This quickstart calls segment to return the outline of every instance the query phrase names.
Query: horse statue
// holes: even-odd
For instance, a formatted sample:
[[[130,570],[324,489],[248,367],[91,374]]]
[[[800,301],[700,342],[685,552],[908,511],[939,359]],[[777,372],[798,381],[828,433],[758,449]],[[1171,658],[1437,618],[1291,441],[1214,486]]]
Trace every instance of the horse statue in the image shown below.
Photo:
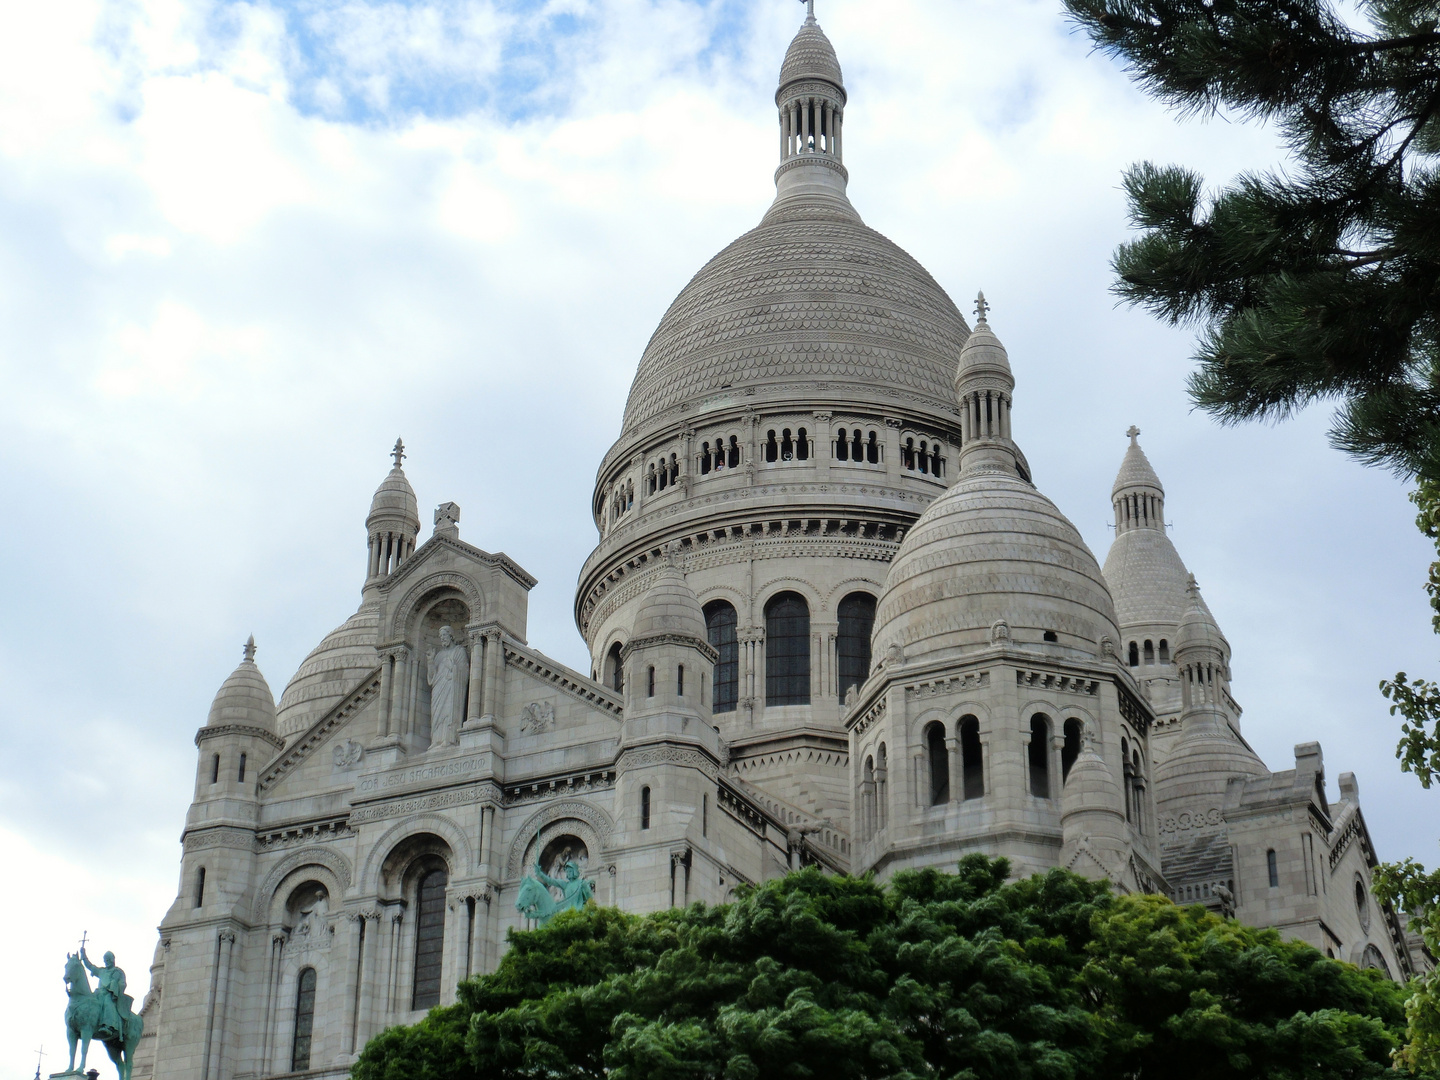
[[[84,1072],[90,1042],[96,1037],[102,1041],[117,1069],[119,1080],[130,1080],[134,1057],[143,1029],[143,1019],[132,1011],[133,998],[125,993],[124,971],[115,966],[113,953],[106,953],[104,967],[97,967],[90,963],[83,949],[77,954],[67,954],[64,978],[69,999],[65,1014],[70,1054],[69,1072]],[[93,990],[87,972],[87,968],[97,975],[99,986]],[[74,1066],[77,1042],[81,1048],[79,1070]]]
[[[583,908],[594,896],[594,889],[590,882],[581,878],[578,865],[565,854],[563,862],[564,880],[549,877],[542,866],[538,832],[536,840],[537,861],[534,867],[534,876],[526,876],[520,884],[515,905],[522,916],[544,926],[559,911]],[[551,889],[558,889],[561,895],[558,901]]]

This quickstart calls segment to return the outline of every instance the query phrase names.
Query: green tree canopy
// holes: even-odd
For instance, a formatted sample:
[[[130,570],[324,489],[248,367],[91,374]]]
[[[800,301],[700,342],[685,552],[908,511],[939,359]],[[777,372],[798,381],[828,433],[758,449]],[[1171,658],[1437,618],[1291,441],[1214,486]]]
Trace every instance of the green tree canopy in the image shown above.
[[[1382,975],[1330,960],[1306,946],[1155,897],[1112,898],[1106,887],[1061,870],[1008,884],[1006,862],[970,855],[954,874],[931,870],[901,873],[888,886],[806,870],[746,892],[729,906],[670,910],[641,918],[595,907],[558,916],[544,929],[515,933],[497,972],[462,983],[457,1004],[435,1009],[418,1025],[385,1031],[368,1044],[351,1073],[356,1080],[863,1080],[870,1078],[1252,1078],[1353,1078],[1385,1076],[1404,1024],[1403,990]]]
[[[1201,336],[1190,388],[1194,401],[1224,421],[1282,417],[1318,399],[1338,401],[1333,442],[1366,462],[1385,465],[1403,475],[1440,479],[1440,180],[1440,6],[1432,0],[1361,0],[1368,32],[1350,25],[1330,0],[1063,0],[1066,9],[1103,51],[1121,60],[1146,92],[1185,113],[1221,111],[1274,124],[1292,156],[1283,172],[1253,172],[1206,196],[1203,177],[1184,167],[1138,163],[1124,177],[1132,221],[1143,235],[1119,248],[1115,261],[1118,295],[1171,321],[1199,323]]]

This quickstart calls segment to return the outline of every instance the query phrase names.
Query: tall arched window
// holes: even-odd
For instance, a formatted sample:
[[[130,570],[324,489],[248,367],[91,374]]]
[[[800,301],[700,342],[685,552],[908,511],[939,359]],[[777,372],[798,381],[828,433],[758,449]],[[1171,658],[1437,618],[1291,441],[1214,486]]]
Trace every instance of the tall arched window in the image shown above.
[[[838,687],[839,698],[843,701],[850,687],[862,684],[868,677],[871,659],[871,637],[876,607],[875,598],[867,593],[852,593],[841,601],[838,607],[838,634],[837,645],[839,682]]]
[[[202,867],[197,870],[194,898],[194,907],[199,908],[203,906],[206,881],[206,869]]]
[[[1030,791],[1032,795],[1043,798],[1051,798],[1049,778],[1049,751],[1050,729],[1048,718],[1041,714],[1037,714],[1031,719],[1030,730],[1031,735],[1028,752]]]
[[[1147,667],[1155,664],[1155,651],[1153,641],[1146,639],[1143,647],[1144,663]]]
[[[1158,646],[1159,663],[1168,664],[1170,661],[1170,651],[1167,639],[1160,639]]]
[[[1269,887],[1276,888],[1279,886],[1278,863],[1276,853],[1274,849],[1269,849],[1266,854],[1268,878]]]
[[[310,1064],[317,978],[316,971],[313,967],[306,967],[299,973],[296,1003],[295,1029],[293,1038],[291,1072],[308,1071]]]
[[[247,754],[242,752],[239,757],[237,782],[242,783],[245,781],[247,761]]]
[[[810,705],[810,617],[807,604],[803,597],[793,592],[784,592],[773,597],[765,606],[766,632],[765,654],[766,672],[766,706]]]
[[[218,782],[220,766],[220,755],[216,752],[212,757],[212,765],[210,781],[212,785]]]
[[[949,761],[944,726],[937,722],[933,722],[925,728],[925,741],[929,773],[930,801],[932,805],[940,805],[949,802]]]
[[[1125,802],[1125,816],[1127,821],[1133,821],[1132,804],[1132,769],[1129,756],[1129,744],[1127,738],[1121,737],[1121,744],[1122,784]]]
[[[445,917],[445,893],[448,883],[448,872],[441,867],[425,871],[418,884],[416,903],[416,944],[412,1009],[428,1009],[438,1004],[440,999]]]
[[[874,762],[873,757],[867,757],[865,762],[861,787],[861,822],[864,835],[868,838],[875,831],[876,807],[876,788]]]
[[[1139,655],[1139,650],[1137,642],[1131,641],[1128,647],[1128,662],[1130,667],[1138,667],[1140,662]]]
[[[876,785],[877,825],[882,829],[886,827],[888,816],[888,757],[886,743],[881,743],[878,749],[876,771],[875,775]]]
[[[967,800],[981,798],[985,794],[983,767],[983,748],[980,740],[978,719],[973,716],[962,717],[959,728],[962,765],[963,798]]]
[[[714,712],[735,711],[738,699],[739,650],[738,645],[738,618],[735,608],[727,601],[717,600],[705,605],[704,612],[709,643],[719,654],[714,670],[712,708]]]
[[[650,827],[651,817],[651,789],[648,785],[641,788],[640,808],[641,814],[641,819],[640,828],[647,831]]]
[[[1078,718],[1071,718],[1064,721],[1063,728],[1064,743],[1061,754],[1062,774],[1062,786],[1067,777],[1080,752],[1082,724]]]
[[[624,683],[621,653],[622,648],[620,642],[615,642],[608,651],[606,659],[605,682],[617,693],[623,692]]]

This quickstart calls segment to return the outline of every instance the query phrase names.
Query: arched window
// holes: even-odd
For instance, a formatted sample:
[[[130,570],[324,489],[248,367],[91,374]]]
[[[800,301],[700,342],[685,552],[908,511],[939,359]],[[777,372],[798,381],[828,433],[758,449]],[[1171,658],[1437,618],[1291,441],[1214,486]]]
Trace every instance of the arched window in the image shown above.
[[[702,445],[702,451],[700,459],[700,471],[703,476],[711,471],[712,463],[710,444],[707,440]]]
[[[796,445],[796,459],[801,461],[808,460],[809,456],[809,449],[807,432],[805,428],[800,428],[798,431]]]
[[[740,450],[737,436],[731,436],[730,440],[727,467],[732,468],[738,467],[740,460]]]
[[[1143,800],[1142,795],[1145,787],[1143,779],[1140,753],[1137,747],[1131,751],[1131,784],[1133,791],[1133,816],[1137,830],[1144,832],[1143,811]]]
[[[1159,663],[1166,664],[1170,663],[1170,652],[1167,639],[1160,639],[1158,646]]]
[[[199,908],[203,906],[206,881],[206,868],[200,867],[196,873],[194,900],[194,907]]]
[[[1062,786],[1079,754],[1081,747],[1082,722],[1076,718],[1069,718],[1063,724],[1064,743],[1061,756],[1062,772]]]
[[[419,881],[416,899],[416,943],[412,1009],[428,1009],[440,1003],[441,975],[444,942],[445,894],[448,883],[448,872],[441,867],[424,872]]]
[[[647,475],[648,479],[648,492],[654,494],[657,490],[657,474],[653,462],[649,467]]]
[[[862,816],[861,825],[865,836],[872,835],[876,827],[876,789],[874,759],[867,756],[864,767],[861,788],[861,812]]]
[[[835,456],[837,460],[845,461],[849,459],[849,445],[846,428],[838,428],[835,446]]]
[[[242,752],[239,759],[237,782],[242,783],[245,781],[247,758],[247,754]]]
[[[981,798],[985,794],[983,762],[983,751],[980,739],[978,719],[973,716],[962,717],[959,728],[962,769],[963,798],[967,800]]]
[[[1279,886],[1278,863],[1276,853],[1274,849],[1269,849],[1266,854],[1269,887],[1276,888]]]
[[[1130,667],[1138,667],[1140,663],[1138,645],[1136,641],[1130,641],[1128,649],[1128,662]]]
[[[665,461],[662,457],[659,464],[658,475],[658,486],[660,490],[664,490],[668,486],[669,478],[669,471]],[[655,466],[652,465],[652,478],[655,474]],[[651,490],[655,490],[653,483]]]
[[[617,693],[623,692],[624,686],[623,674],[624,670],[621,658],[621,646],[620,642],[615,642],[608,651],[605,663],[605,682]]]
[[[870,431],[868,441],[866,448],[866,460],[868,463],[875,464],[879,463],[880,455],[878,441],[876,432]]]
[[[640,806],[641,818],[640,828],[647,831],[650,828],[651,816],[651,790],[649,786],[644,786],[641,790]]]
[[[765,650],[766,680],[766,706],[810,705],[810,617],[807,604],[803,597],[793,592],[776,594],[765,606],[766,634]]]
[[[779,446],[775,430],[768,430],[767,436],[763,449],[764,462],[776,462],[779,452]]]
[[[936,477],[942,477],[944,473],[944,460],[939,454],[939,444],[935,444],[932,448],[931,463],[931,474]]]
[[[677,672],[677,697],[683,699],[685,691],[685,673],[683,665],[678,665]]]
[[[916,466],[916,462],[913,438],[907,438],[901,448],[901,464],[905,469],[913,471]]]
[[[736,610],[729,602],[718,600],[706,605],[704,610],[709,644],[716,649],[719,655],[714,670],[712,708],[714,712],[735,711],[738,699],[738,687],[739,657]]]
[[[1144,664],[1149,667],[1155,663],[1155,651],[1153,642],[1149,639],[1145,640],[1143,649],[1144,655]]]
[[[875,598],[867,593],[851,593],[838,604],[838,631],[837,646],[839,683],[838,688],[839,699],[843,702],[848,691],[853,686],[860,686],[868,677],[871,660],[871,637],[876,607]]]
[[[885,828],[887,822],[888,814],[888,773],[886,744],[881,743],[878,749],[875,775],[876,785],[877,823],[879,828]]]
[[[655,667],[652,665],[648,667],[648,673],[647,696],[651,697],[655,696]]]
[[[218,782],[220,763],[220,755],[216,752],[212,757],[212,765],[210,783],[214,784]]]
[[[855,428],[852,433],[851,456],[855,462],[862,462],[864,459],[864,452],[863,433],[859,428]]]
[[[295,1027],[292,1048],[291,1072],[308,1071],[310,1064],[317,977],[314,967],[306,967],[299,973],[296,1003]]]
[[[780,449],[780,460],[785,461],[790,461],[794,459],[795,455],[795,448],[790,429],[783,428]]]
[[[940,805],[949,802],[949,763],[944,726],[938,722],[932,722],[926,726],[924,734],[929,776],[930,800],[931,805]]]
[[[1033,796],[1044,798],[1051,798],[1049,778],[1049,751],[1050,729],[1048,718],[1041,714],[1037,714],[1031,719],[1030,730],[1031,735],[1028,752],[1030,791]]]
[[[1122,736],[1121,743],[1122,783],[1125,803],[1125,816],[1127,821],[1132,821],[1132,767],[1130,762],[1128,740]]]
[[[671,454],[669,461],[670,484],[678,483],[679,475],[679,465],[677,455]]]

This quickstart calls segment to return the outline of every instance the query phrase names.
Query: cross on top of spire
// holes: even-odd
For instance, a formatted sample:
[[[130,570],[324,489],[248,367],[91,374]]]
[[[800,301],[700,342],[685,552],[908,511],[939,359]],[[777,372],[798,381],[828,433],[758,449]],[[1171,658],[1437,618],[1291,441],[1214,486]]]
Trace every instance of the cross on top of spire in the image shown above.
[[[256,652],[256,644],[252,633],[243,647],[243,660],[253,662]]]
[[[1198,600],[1200,592],[1197,580],[1193,574],[1190,574],[1187,579],[1186,592],[1193,600]]]
[[[815,21],[814,6],[814,0],[800,0],[807,5],[807,22],[811,22]]]
[[[398,437],[395,445],[391,452],[394,459],[394,464],[396,468],[400,468],[402,460],[405,456],[403,440]]]
[[[1137,426],[1132,425],[1127,429],[1126,434],[1131,440],[1131,445],[1138,445],[1137,440],[1140,430]]]
[[[978,291],[975,305],[975,312],[979,321],[985,322],[990,306],[984,296],[983,291]]]

